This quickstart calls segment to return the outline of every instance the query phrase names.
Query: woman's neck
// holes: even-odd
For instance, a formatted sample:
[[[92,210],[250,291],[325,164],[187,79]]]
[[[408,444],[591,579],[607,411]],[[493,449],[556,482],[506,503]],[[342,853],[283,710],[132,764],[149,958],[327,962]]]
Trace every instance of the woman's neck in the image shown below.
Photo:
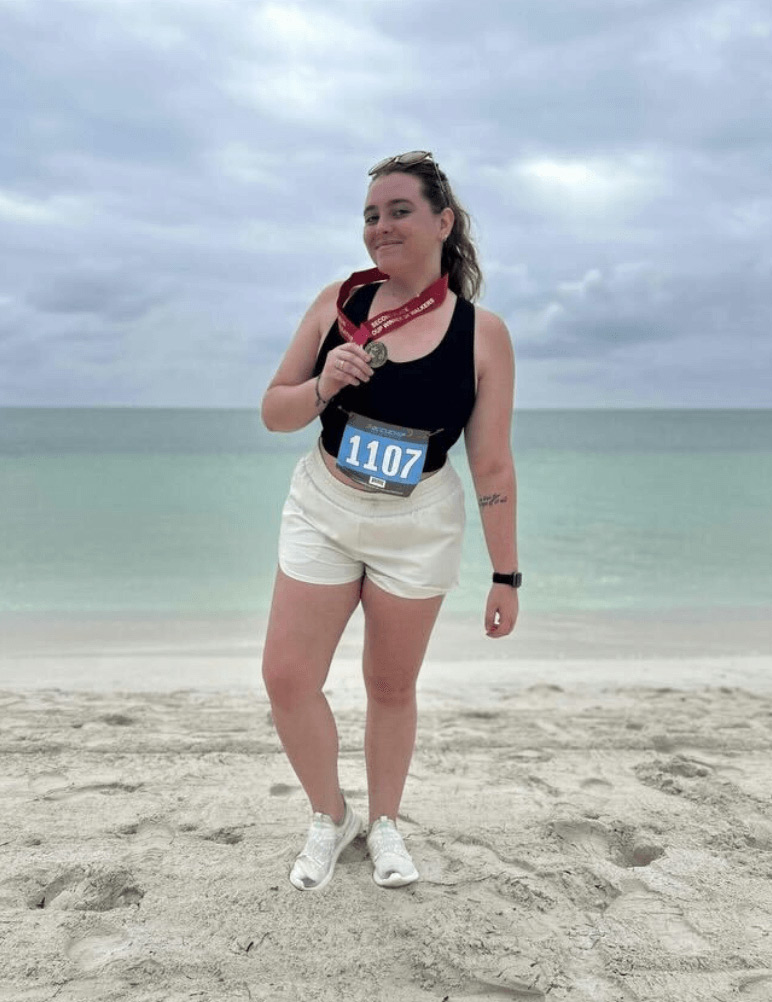
[[[435,282],[441,277],[441,271],[439,266],[435,267],[430,266],[420,273],[414,272],[403,276],[395,275],[389,277],[387,281],[383,283],[383,291],[387,294],[389,299],[393,299],[396,304],[400,305],[414,298]]]

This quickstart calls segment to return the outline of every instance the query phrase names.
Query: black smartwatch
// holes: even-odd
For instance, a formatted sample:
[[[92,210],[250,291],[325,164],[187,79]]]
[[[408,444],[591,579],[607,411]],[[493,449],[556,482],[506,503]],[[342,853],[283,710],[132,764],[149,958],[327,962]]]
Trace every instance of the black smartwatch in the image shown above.
[[[505,574],[494,572],[492,577],[493,583],[504,584],[510,585],[514,588],[520,588],[522,581],[522,574],[519,572],[514,572],[509,574]]]

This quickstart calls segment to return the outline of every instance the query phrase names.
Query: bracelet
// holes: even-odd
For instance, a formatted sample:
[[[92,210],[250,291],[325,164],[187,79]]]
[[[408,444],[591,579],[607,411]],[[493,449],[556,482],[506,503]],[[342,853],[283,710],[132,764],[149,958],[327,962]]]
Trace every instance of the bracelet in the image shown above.
[[[316,404],[317,407],[322,406],[326,406],[332,398],[329,398],[326,400],[320,395],[319,390],[319,384],[321,377],[321,372],[316,378],[315,384]]]
[[[522,573],[518,571],[508,574],[494,572],[492,576],[493,583],[506,584],[514,588],[520,588],[522,581]]]

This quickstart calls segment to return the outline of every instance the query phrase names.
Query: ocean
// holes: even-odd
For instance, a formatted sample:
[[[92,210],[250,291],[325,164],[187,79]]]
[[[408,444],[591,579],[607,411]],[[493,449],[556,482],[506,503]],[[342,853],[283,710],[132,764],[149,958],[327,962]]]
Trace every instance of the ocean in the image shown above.
[[[293,434],[269,433],[261,424],[258,409],[2,408],[0,412],[0,613],[203,615],[265,613],[270,605],[280,513],[295,462],[316,440],[317,423]],[[524,577],[520,608],[544,612],[640,611],[769,606],[771,596],[772,410],[516,410],[511,431],[517,476],[519,565]],[[462,442],[450,454],[466,488],[468,517],[460,587],[446,598],[445,608],[460,614],[482,614],[491,571]]]

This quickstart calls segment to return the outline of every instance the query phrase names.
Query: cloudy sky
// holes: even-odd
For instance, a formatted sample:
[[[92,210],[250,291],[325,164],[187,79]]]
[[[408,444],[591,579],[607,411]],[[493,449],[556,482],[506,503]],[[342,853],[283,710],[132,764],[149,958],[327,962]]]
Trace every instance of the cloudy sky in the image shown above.
[[[0,0],[0,405],[256,407],[299,319],[321,286],[371,264],[360,241],[367,167],[389,153],[432,149],[473,218],[486,281],[482,303],[506,319],[516,351],[518,407],[772,407],[772,10],[764,0],[320,0],[263,3],[256,0]]]

